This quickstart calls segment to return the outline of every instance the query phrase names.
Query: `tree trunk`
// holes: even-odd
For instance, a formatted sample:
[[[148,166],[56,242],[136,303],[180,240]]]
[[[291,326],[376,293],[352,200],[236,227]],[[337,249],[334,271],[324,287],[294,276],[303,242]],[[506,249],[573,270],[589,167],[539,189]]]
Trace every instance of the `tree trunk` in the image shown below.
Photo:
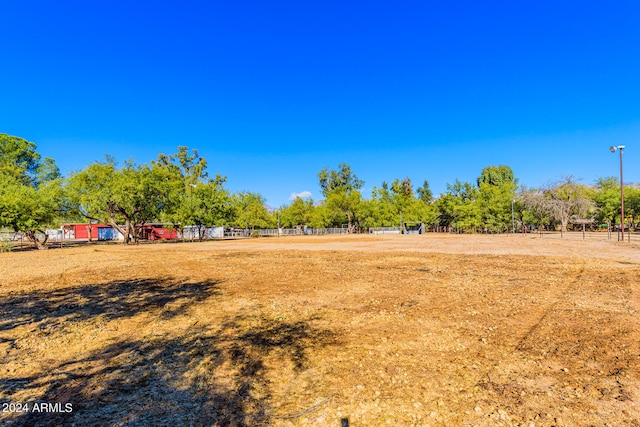
[[[45,232],[44,236],[45,236],[43,241],[42,242],[37,238],[35,230],[29,230],[24,233],[27,237],[27,239],[33,243],[35,248],[39,250],[46,250],[47,248],[46,243],[48,239],[48,236]]]
[[[123,244],[127,245],[130,241],[129,228],[130,221],[128,216],[122,210],[118,208],[116,204],[110,201],[108,205],[109,219],[109,224],[121,233],[123,237]],[[121,213],[126,219],[127,217],[126,223],[124,228],[120,227],[115,221],[114,217],[116,213]]]
[[[115,221],[111,215],[109,222],[109,226],[110,225],[119,232],[123,237],[123,244],[128,244],[128,230],[125,228],[120,227]]]
[[[133,227],[129,218],[127,218],[125,222],[126,235],[125,238],[125,244],[129,244],[131,241],[132,236],[134,235],[133,231]]]
[[[181,226],[182,225],[178,223],[174,223],[174,228],[176,228],[177,229],[179,234],[181,237],[181,241],[184,242],[185,242],[185,238],[184,233],[185,228]]]

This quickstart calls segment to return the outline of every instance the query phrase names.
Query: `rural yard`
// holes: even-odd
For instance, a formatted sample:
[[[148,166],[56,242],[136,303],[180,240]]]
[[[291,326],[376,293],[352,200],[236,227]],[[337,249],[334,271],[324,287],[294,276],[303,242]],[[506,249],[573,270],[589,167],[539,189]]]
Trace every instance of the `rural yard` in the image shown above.
[[[290,237],[192,243],[166,243],[133,245],[95,244],[43,251],[19,251],[0,254],[0,424],[12,426],[355,426],[640,426],[640,245],[599,239],[541,238],[533,235],[507,236],[429,234]]]

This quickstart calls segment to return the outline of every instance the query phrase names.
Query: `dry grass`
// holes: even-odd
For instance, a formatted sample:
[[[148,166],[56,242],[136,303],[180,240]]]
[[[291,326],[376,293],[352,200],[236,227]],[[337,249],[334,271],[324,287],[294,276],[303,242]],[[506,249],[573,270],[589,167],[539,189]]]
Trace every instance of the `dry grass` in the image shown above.
[[[640,426],[640,335],[638,326],[640,270],[639,248],[602,241],[554,240],[484,236],[424,236],[283,238],[197,244],[162,244],[133,247],[98,245],[58,250],[0,254],[0,403],[44,402],[73,404],[73,413],[0,413],[0,423],[17,426],[72,425],[340,426],[343,418],[352,426],[404,425]]]

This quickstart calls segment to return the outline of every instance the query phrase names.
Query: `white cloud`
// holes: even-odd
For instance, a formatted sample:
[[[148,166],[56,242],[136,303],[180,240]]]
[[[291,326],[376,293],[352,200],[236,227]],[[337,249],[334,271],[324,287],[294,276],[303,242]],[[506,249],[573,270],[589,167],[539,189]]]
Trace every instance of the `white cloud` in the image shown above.
[[[306,190],[299,193],[291,193],[289,200],[293,201],[294,200],[297,198],[301,198],[303,199],[308,198],[312,196],[312,194],[310,191]]]

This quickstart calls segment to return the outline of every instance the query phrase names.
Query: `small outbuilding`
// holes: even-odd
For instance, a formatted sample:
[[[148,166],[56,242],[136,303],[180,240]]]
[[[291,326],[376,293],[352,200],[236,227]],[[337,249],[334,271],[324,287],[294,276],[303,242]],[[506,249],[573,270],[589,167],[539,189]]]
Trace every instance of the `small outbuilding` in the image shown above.
[[[110,225],[98,223],[97,224],[79,223],[64,223],[60,225],[64,235],[64,239],[88,239],[91,235],[91,239],[104,240],[111,240],[109,239],[100,239],[101,231],[99,230],[106,229],[117,231]],[[102,236],[109,232],[102,231]]]
[[[159,223],[157,224],[145,224],[140,227],[140,235],[141,239],[150,240],[178,240],[178,230],[174,228],[172,224],[163,224]]]
[[[424,223],[420,222],[404,222],[403,227],[402,234],[423,234],[427,231],[426,230]]]

